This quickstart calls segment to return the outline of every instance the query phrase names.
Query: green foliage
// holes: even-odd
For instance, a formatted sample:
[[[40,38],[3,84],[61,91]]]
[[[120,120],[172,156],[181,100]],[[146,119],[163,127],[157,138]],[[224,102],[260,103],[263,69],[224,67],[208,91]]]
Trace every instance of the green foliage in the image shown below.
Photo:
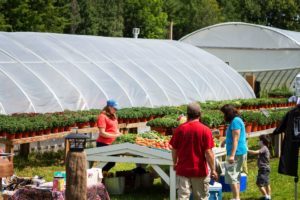
[[[2,0],[0,3],[0,31],[27,31],[52,32],[93,35],[125,37],[132,37],[132,28],[136,27],[140,28],[140,38],[159,38],[166,39],[168,27],[173,25],[174,38],[178,39],[198,29],[211,25],[225,21],[240,21],[270,26],[292,30],[300,30],[299,22],[300,2],[297,0],[268,0],[264,1],[256,0],[126,0],[122,1],[118,0],[16,0]]]
[[[287,88],[277,88],[272,90],[267,94],[271,97],[289,97],[293,95],[293,93]]]
[[[210,111],[206,110],[206,111],[202,113],[201,119],[202,123],[208,126],[209,127],[214,128],[212,127],[217,127],[223,124],[225,124],[223,114],[219,111],[218,110]]]
[[[124,34],[125,37],[132,37],[132,28],[136,27],[140,28],[140,32],[139,37],[144,38],[166,38],[167,13],[162,11],[163,4],[163,0],[125,0],[124,9],[124,23],[125,27]]]
[[[3,4],[6,3],[6,0],[1,0],[0,3],[0,31],[12,31],[12,29],[11,25],[9,25],[6,21],[5,17],[3,13],[4,13],[4,9]]]
[[[179,39],[187,34],[204,27],[215,24],[222,21],[221,11],[219,6],[216,0],[180,0],[180,7],[174,20],[174,38]]]
[[[291,0],[287,1],[283,0],[268,0],[264,1],[256,0],[218,0],[219,4],[222,9],[222,13],[224,17],[225,21],[240,21],[252,23],[265,25],[279,28],[293,30],[299,30],[300,26],[299,25],[299,1],[295,0]]]
[[[138,134],[139,137],[150,139],[154,139],[158,140],[163,138],[165,136],[163,136],[159,133],[155,131],[149,131],[147,132]]]
[[[220,6],[222,15],[224,19],[224,21],[241,21],[241,7],[240,0],[218,0],[219,6]]]
[[[137,134],[133,134],[127,133],[129,134],[124,134],[116,139],[114,142],[114,144],[119,144],[128,142],[129,143],[135,143],[136,138]]]
[[[178,126],[179,124],[179,122],[177,120],[169,118],[157,118],[153,120],[147,122],[147,126],[156,127],[170,128],[174,128]]]
[[[114,0],[109,0],[111,1],[103,0],[98,0],[97,6],[98,14],[99,31],[98,29],[97,35],[106,36],[122,37],[123,36],[124,26],[124,2],[126,1]],[[96,5],[91,5],[94,6]]]
[[[12,27],[12,31],[26,31],[49,32],[63,32],[64,28],[68,21],[66,17],[62,15],[61,7],[56,6],[57,0],[46,0],[48,1],[40,0],[34,0],[36,1],[28,0],[7,0],[2,6],[4,17],[7,23]]]

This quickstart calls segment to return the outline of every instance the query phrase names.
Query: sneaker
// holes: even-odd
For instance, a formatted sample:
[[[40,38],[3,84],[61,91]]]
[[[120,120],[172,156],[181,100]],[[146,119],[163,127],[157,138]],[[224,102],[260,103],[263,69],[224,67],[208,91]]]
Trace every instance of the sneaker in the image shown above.
[[[260,200],[271,200],[271,199],[263,196],[258,199]]]

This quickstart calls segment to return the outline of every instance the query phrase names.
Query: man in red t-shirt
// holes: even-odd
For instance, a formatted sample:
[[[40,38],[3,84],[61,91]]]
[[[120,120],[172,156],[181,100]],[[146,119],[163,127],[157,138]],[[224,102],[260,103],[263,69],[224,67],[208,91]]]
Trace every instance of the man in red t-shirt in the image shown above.
[[[210,179],[208,171],[208,165],[209,165],[211,177],[216,180],[218,175],[215,170],[214,159],[214,154],[212,150],[214,143],[211,130],[206,126],[199,122],[199,119],[201,115],[200,111],[200,107],[198,103],[192,103],[187,106],[187,115],[188,121],[177,128],[169,143],[173,146],[172,155],[174,166],[178,180],[178,200],[188,200],[192,191],[194,200],[208,200],[209,194],[209,183]]]

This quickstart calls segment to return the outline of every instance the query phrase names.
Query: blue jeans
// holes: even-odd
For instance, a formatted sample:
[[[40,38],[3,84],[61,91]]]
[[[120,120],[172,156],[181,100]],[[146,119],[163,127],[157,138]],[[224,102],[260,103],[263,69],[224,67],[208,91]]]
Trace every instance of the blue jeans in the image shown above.
[[[108,162],[102,169],[102,171],[108,171],[115,166],[115,162]],[[96,146],[99,147],[107,146],[109,145],[104,143],[98,142],[96,142]]]

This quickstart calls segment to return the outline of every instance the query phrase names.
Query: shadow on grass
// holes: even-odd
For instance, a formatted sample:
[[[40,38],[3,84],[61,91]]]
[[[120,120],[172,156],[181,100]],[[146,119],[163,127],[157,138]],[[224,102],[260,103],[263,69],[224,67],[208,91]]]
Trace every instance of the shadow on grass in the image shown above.
[[[59,166],[63,165],[64,159],[64,151],[60,150],[57,152],[50,152],[52,151],[42,153],[34,152],[29,154],[27,158],[22,157],[18,155],[14,157],[14,167],[20,169],[20,170],[25,168],[26,167],[30,166],[41,167],[51,166],[52,165]]]
[[[156,184],[150,188],[138,189],[130,191],[126,191],[124,194],[120,195],[110,195],[111,200],[153,200],[164,200],[169,199],[169,190],[165,189],[161,184]]]

